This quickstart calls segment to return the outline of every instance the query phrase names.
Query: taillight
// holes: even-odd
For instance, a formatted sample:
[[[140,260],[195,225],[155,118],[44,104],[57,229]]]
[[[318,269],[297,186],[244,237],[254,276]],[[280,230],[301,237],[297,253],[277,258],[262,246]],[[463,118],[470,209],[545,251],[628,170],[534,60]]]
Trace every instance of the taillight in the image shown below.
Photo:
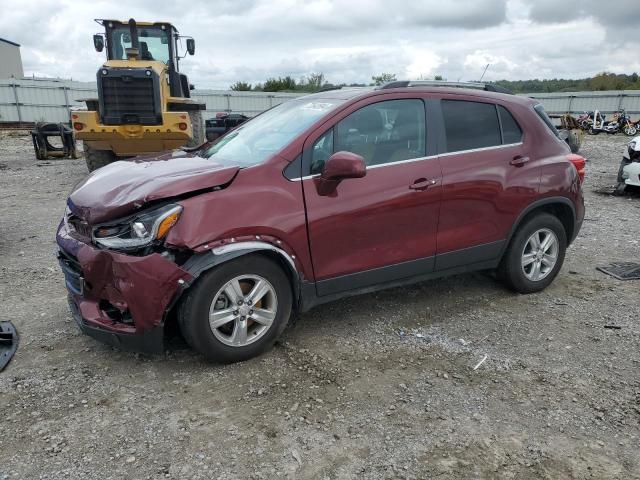
[[[575,154],[569,154],[567,157],[569,161],[573,164],[576,169],[581,183],[583,183],[585,176],[585,168],[586,162],[585,158],[579,155]]]
[[[73,125],[74,129],[78,131],[79,131],[83,130],[84,126],[82,123],[78,122],[74,122]]]

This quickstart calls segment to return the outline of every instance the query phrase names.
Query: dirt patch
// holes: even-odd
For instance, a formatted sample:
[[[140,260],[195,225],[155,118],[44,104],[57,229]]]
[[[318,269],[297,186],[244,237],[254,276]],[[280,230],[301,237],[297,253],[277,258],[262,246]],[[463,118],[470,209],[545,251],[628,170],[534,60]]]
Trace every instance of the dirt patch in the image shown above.
[[[114,478],[336,478],[506,478],[570,478],[619,479],[640,478],[638,447],[640,440],[640,341],[638,281],[620,282],[595,270],[595,266],[639,257],[640,202],[637,198],[596,195],[593,190],[613,186],[626,138],[611,136],[586,137],[582,153],[589,159],[585,184],[587,215],[580,235],[569,251],[561,274],[547,291],[529,296],[511,294],[487,274],[464,275],[339,301],[305,313],[268,355],[232,366],[208,365],[187,348],[173,348],[165,356],[150,358],[111,349],[79,333],[68,312],[62,278],[54,257],[54,231],[62,215],[66,194],[87,174],[83,159],[36,161],[29,136],[0,135],[0,320],[13,320],[21,335],[20,349],[0,378],[0,479],[45,478],[109,479]]]

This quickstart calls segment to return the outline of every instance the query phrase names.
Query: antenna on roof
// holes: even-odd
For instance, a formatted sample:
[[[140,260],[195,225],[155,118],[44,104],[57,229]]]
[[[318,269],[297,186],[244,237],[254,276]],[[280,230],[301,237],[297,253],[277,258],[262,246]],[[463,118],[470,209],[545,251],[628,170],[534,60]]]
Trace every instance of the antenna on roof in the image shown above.
[[[481,76],[479,80],[479,82],[481,82],[488,69],[490,65],[490,63],[488,63],[485,68],[482,75]]]

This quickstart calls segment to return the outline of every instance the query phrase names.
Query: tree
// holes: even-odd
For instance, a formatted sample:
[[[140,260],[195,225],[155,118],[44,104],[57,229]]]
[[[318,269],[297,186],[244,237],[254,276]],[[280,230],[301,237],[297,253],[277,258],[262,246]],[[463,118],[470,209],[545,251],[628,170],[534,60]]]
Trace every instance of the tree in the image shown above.
[[[375,75],[371,77],[375,85],[378,86],[397,80],[395,74],[385,73],[383,73],[379,75]]]
[[[442,75],[435,75],[434,78],[435,81],[442,81],[444,80]]]
[[[304,89],[308,91],[317,91],[327,84],[324,77],[324,73],[310,73],[302,82]]]
[[[280,77],[277,79],[272,77],[266,80],[263,86],[263,91],[267,92],[288,91],[292,91],[296,90],[296,83],[294,79],[290,76],[283,77],[285,78]]]
[[[230,90],[235,91],[248,91],[252,90],[252,86],[248,82],[238,81],[231,85]]]

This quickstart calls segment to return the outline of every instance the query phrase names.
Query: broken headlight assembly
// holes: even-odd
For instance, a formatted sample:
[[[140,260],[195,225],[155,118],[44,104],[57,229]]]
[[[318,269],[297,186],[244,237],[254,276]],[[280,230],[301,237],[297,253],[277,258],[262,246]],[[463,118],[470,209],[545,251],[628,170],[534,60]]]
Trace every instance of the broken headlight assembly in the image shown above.
[[[92,238],[95,243],[101,246],[114,249],[129,249],[142,247],[163,239],[178,220],[182,209],[181,205],[169,204],[155,209],[140,213],[125,220],[98,226],[94,228]]]

